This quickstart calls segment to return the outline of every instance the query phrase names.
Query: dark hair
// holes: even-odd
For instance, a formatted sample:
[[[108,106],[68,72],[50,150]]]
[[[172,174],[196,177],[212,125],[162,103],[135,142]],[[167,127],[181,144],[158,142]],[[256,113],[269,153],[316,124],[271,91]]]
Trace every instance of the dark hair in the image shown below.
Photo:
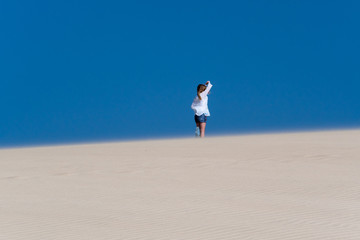
[[[200,100],[202,100],[200,94],[202,92],[206,89],[206,86],[203,84],[199,84],[197,87],[197,95]]]

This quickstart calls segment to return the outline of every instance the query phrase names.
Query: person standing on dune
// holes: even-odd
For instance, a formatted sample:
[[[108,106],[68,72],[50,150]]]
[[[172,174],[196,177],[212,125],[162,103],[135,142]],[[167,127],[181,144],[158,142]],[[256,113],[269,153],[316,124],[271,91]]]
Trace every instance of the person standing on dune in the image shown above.
[[[208,107],[208,96],[209,92],[213,85],[208,80],[205,85],[200,83],[197,87],[197,95],[193,101],[193,102],[190,108],[194,110],[195,114],[194,118],[195,118],[196,127],[195,136],[198,137],[200,136],[201,138],[205,137],[205,130],[207,119],[207,117],[211,115],[210,114]]]

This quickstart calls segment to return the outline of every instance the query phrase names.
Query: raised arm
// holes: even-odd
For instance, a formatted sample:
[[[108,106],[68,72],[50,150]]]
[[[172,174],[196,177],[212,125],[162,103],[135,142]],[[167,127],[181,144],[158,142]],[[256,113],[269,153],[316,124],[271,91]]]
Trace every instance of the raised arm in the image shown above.
[[[208,95],[209,92],[213,85],[209,82],[211,81],[208,81],[206,82],[207,86],[203,93],[203,94]]]

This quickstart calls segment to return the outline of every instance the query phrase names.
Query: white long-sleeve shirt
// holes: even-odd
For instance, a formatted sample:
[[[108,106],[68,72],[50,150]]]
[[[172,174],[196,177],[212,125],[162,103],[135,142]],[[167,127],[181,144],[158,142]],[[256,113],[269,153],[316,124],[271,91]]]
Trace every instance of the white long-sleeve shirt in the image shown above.
[[[209,82],[205,90],[201,93],[200,94],[201,100],[196,96],[191,106],[191,109],[193,109],[196,115],[199,116],[203,114],[205,114],[205,116],[210,116],[210,113],[208,107],[208,94],[213,85]]]

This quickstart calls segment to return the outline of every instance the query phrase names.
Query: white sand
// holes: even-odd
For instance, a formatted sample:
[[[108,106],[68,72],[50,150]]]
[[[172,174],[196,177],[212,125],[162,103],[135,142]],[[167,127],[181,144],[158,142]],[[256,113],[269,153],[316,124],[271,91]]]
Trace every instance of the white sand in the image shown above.
[[[11,149],[0,149],[0,240],[51,240],[55,239],[70,240],[174,239],[215,240],[228,239],[252,239],[256,240],[289,239],[339,240],[360,239],[360,130],[313,132],[225,137],[198,139],[162,140]]]

